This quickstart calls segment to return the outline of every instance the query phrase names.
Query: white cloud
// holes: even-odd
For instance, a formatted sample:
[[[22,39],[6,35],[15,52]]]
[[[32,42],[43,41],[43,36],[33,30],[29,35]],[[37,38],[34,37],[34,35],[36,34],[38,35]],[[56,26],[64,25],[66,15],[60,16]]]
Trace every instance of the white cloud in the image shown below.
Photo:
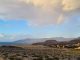
[[[31,35],[23,34],[9,34],[11,35],[7,34],[4,34],[0,33],[0,42],[5,42],[6,39],[6,42],[11,41],[22,40],[20,39],[32,38],[32,36]]]
[[[66,11],[70,11],[75,10],[80,8],[80,0],[63,0],[62,2],[63,6],[63,10]]]
[[[4,34],[0,34],[0,38],[4,38],[5,35]]]
[[[59,23],[63,21],[64,21],[65,13],[67,12],[68,13],[69,12],[70,14],[70,11],[74,11],[75,12],[74,10],[76,10],[80,8],[80,4],[79,6],[80,2],[80,0],[0,0],[0,19],[11,19],[9,20],[14,19],[24,19],[28,21],[31,26],[32,24],[35,25],[41,25],[39,26],[43,25],[47,25],[52,24]]]
[[[33,6],[45,9],[47,8],[48,9],[48,8],[51,8],[51,9],[56,8],[56,6],[58,6],[58,3],[60,3],[60,1],[57,0],[22,0],[23,2],[27,4],[32,4]],[[52,8],[52,7],[54,7]]]

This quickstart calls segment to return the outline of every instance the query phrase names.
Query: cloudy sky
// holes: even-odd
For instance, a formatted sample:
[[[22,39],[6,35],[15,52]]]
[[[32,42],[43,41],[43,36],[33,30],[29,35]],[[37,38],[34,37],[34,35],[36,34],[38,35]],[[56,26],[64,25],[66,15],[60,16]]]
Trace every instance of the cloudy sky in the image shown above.
[[[80,0],[0,0],[0,41],[13,41],[18,39],[29,38],[34,38],[38,37],[36,38],[51,37],[79,37],[80,35]]]

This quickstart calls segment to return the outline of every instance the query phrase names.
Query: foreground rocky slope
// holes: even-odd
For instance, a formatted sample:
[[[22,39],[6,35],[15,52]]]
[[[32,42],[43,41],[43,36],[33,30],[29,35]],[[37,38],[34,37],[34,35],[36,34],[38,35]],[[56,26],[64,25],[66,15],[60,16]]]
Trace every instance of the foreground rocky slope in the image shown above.
[[[70,49],[64,49],[52,48],[44,46],[38,46],[31,45],[27,46],[20,46],[22,47],[18,46],[20,47],[12,46],[1,46],[0,49],[0,60],[80,60],[80,50]]]

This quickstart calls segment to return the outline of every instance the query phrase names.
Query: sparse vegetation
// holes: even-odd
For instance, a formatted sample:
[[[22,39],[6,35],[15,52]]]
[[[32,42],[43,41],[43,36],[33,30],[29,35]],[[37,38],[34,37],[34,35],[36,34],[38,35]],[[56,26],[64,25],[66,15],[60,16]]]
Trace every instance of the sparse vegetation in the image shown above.
[[[70,48],[72,49],[68,49],[62,48],[63,49],[59,48],[55,48],[47,47],[44,48],[44,46],[37,46],[33,47],[35,46],[33,45],[29,46],[23,47],[25,46],[21,47],[23,46],[19,47],[13,46],[1,46],[0,49],[0,58],[1,56],[0,60],[2,59],[5,60],[66,60],[64,59],[69,60],[74,60],[72,59],[79,60],[80,58],[80,50],[74,49]]]

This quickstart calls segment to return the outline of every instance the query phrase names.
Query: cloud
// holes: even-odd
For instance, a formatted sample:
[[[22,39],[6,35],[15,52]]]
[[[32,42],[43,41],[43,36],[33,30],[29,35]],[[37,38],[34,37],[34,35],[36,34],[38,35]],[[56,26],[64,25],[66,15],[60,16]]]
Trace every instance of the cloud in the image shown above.
[[[5,42],[6,39],[6,42],[11,41],[22,40],[20,39],[32,38],[32,36],[28,34],[29,35],[25,34],[4,34],[0,33],[0,42]]]
[[[66,20],[64,20],[65,18],[63,17],[67,16],[64,14],[67,13],[68,14],[72,11],[76,12],[74,11],[80,8],[80,7],[79,3],[80,5],[80,0],[0,0],[0,19],[4,19],[11,20],[15,19],[18,20],[24,19],[29,22],[29,25],[41,25],[39,26],[43,25],[58,24]],[[69,18],[68,16],[67,18]]]
[[[56,8],[56,7],[60,1],[56,0],[35,0],[37,1],[33,0],[21,0],[27,4],[31,4],[36,7],[43,8],[43,9],[50,8],[52,9],[52,7],[55,8]]]
[[[0,38],[3,38],[5,35],[4,34],[0,34]]]
[[[75,10],[80,8],[80,0],[63,0],[62,2],[63,6],[63,10],[66,11],[70,11]]]

